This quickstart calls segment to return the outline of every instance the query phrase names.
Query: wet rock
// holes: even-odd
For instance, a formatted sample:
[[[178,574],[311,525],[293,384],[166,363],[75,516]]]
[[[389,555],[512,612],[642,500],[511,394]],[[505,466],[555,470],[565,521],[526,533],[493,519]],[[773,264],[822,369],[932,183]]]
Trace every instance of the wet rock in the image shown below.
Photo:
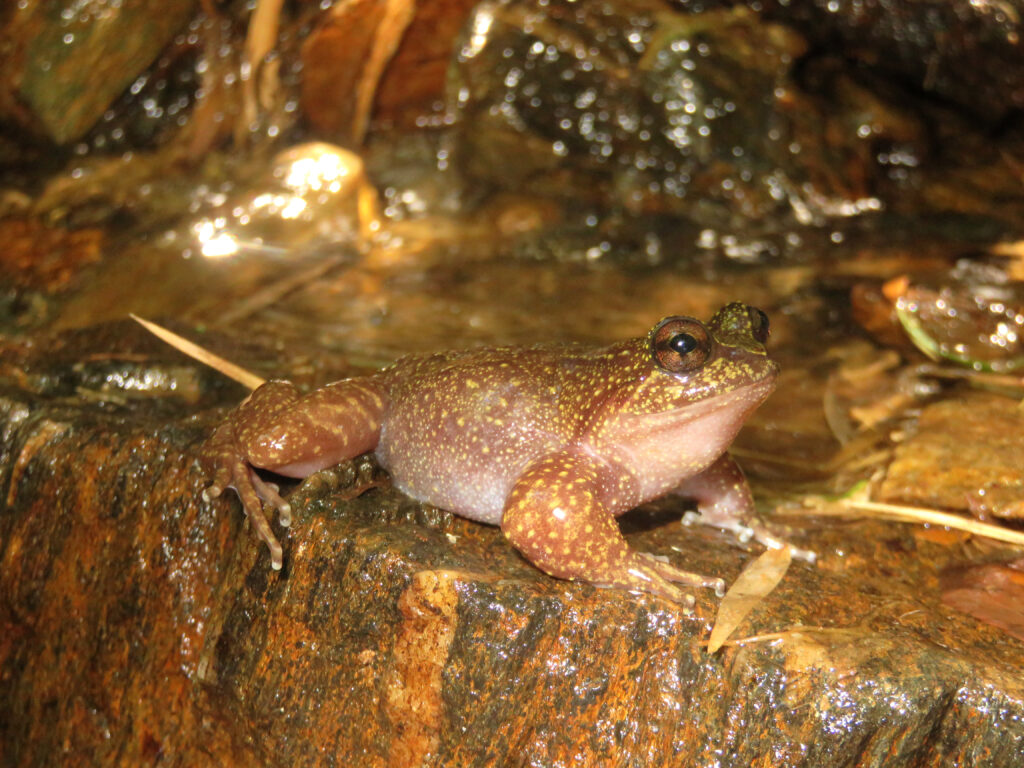
[[[35,2],[20,4],[0,33],[7,54],[0,78],[0,112],[8,119],[34,130],[39,130],[57,144],[67,144],[83,136],[104,113],[114,100],[153,62],[168,43],[185,26],[199,4],[194,0],[172,0],[162,4],[155,14],[151,3],[135,0],[100,5],[67,1],[59,2]]]
[[[32,290],[48,293],[55,293],[65,288],[85,266],[99,261],[104,239],[101,231],[93,229],[70,231],[60,228],[50,228],[33,219],[6,218],[0,221],[0,240],[5,245],[0,252],[0,280],[11,288]]]
[[[249,251],[280,255],[296,253],[320,245],[337,252],[346,244],[358,244],[362,235],[368,236],[379,228],[376,191],[367,180],[363,162],[359,156],[340,147],[322,142],[311,142],[293,146],[277,154],[263,174],[244,189],[239,189],[193,224],[192,231],[199,254],[209,258],[225,258]]]
[[[454,85],[464,126],[459,158],[470,174],[500,187],[517,187],[592,203],[611,200],[631,212],[685,214],[708,225],[735,226],[745,222],[808,224],[877,209],[881,203],[871,196],[874,157],[852,127],[829,126],[829,118],[795,86],[792,68],[807,49],[802,37],[787,27],[766,22],[744,8],[687,14],[655,0],[625,0],[589,4],[520,0],[510,3],[485,3],[478,7],[465,35]],[[875,128],[884,135],[887,117],[876,114]]]
[[[736,259],[749,261],[801,250],[801,241],[817,228],[837,227],[846,237],[854,227],[876,225],[879,210],[896,217],[881,224],[897,231],[941,219],[957,232],[982,224],[1016,234],[1021,227],[1020,185],[1005,157],[1016,155],[1019,138],[1011,112],[1004,109],[997,129],[959,102],[934,98],[934,75],[891,77],[898,60],[887,60],[879,42],[870,66],[851,66],[845,43],[858,53],[856,44],[798,23],[807,7],[822,15],[848,8],[851,26],[863,4],[799,3],[793,21],[779,5],[706,4],[650,0],[606,0],[585,4],[559,0],[480,3],[466,26],[449,90],[458,107],[459,129],[449,160],[485,189],[512,189],[570,201],[598,222],[618,214],[689,222],[699,227],[698,248],[712,247],[725,236],[747,243]],[[980,15],[961,5],[964,23],[950,21],[944,37],[932,19],[913,45],[921,64],[954,73],[962,71],[946,42],[971,38]],[[1000,24],[1001,9],[969,47],[994,72],[1020,56],[1013,21]],[[870,23],[893,39],[917,29],[916,4],[894,5],[890,29],[885,8],[871,8]],[[1004,35],[992,50],[1010,51],[1001,59],[979,40]],[[996,107],[995,88],[984,98]],[[657,231],[648,219],[638,229]]]
[[[423,516],[396,491],[377,489],[353,500],[324,482],[297,491],[295,523],[285,536],[286,567],[274,573],[232,499],[205,504],[195,450],[221,412],[158,417],[143,404],[86,401],[25,389],[7,372],[0,384],[0,487],[6,501],[0,521],[0,740],[6,764],[331,765],[342,755],[363,765],[569,764],[605,765],[782,764],[793,766],[1011,764],[1024,748],[1024,646],[998,630],[941,607],[938,571],[966,551],[916,535],[909,526],[812,524],[794,538],[820,552],[820,569],[798,564],[738,631],[748,638],[709,656],[703,649],[717,603],[710,591],[699,592],[693,615],[666,601],[550,579],[519,558],[496,529],[445,515]],[[731,581],[755,553],[724,534],[674,523],[679,510],[660,508],[629,517],[631,543]]]
[[[1024,453],[1024,413],[1017,400],[996,395],[972,394],[935,403],[922,411],[915,433],[899,445],[877,497],[882,501],[951,509],[968,509],[978,516],[1011,519],[1024,519],[1024,474],[1021,469],[1021,457]]]
[[[981,4],[967,0],[867,0],[771,0],[755,4],[771,19],[793,25],[822,50],[841,48],[844,54],[864,67],[891,74],[909,86],[958,104],[989,121],[997,121],[1024,106],[1024,70],[1006,63],[1024,60],[1024,8],[1018,0],[993,4]],[[689,0],[682,0],[681,5],[690,6]]]
[[[0,220],[0,283],[3,287],[0,297],[0,327],[25,327],[39,324],[49,313],[49,298],[66,290],[78,279],[85,268],[100,261],[104,242],[104,234],[96,229],[71,230],[47,227],[35,219],[12,217]]]

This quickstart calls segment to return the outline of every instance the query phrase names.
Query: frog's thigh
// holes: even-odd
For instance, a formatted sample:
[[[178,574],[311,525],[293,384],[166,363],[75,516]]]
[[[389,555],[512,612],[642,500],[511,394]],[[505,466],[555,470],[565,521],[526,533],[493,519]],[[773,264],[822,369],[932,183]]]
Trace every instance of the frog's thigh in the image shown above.
[[[290,382],[272,381],[255,390],[248,401],[240,407],[235,429],[238,441],[248,461],[256,466],[300,477],[372,449],[378,442],[384,398],[369,381],[352,379],[333,383],[302,396]]]
[[[507,499],[502,522],[503,533],[524,556],[544,572],[556,577],[650,593],[688,604],[694,601],[670,582],[675,581],[696,586],[719,586],[720,581],[681,571],[649,555],[633,551],[623,537],[615,519],[601,501],[602,466],[584,453],[560,453],[548,456],[534,463],[520,476]]]

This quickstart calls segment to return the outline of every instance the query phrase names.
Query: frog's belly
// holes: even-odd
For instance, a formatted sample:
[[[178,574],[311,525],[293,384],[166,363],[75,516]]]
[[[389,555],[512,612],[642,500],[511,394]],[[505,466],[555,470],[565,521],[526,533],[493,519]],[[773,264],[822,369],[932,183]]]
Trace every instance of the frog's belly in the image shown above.
[[[511,486],[500,478],[481,476],[468,477],[457,474],[438,475],[424,482],[422,478],[409,475],[409,463],[392,455],[386,457],[378,447],[377,457],[392,475],[393,483],[399,490],[416,499],[476,521],[500,526],[503,514],[504,503]]]
[[[506,499],[517,479],[531,462],[558,448],[557,442],[549,435],[532,430],[510,430],[498,435],[486,436],[465,423],[461,429],[432,431],[428,436],[412,430],[401,431],[389,418],[388,428],[383,429],[376,453],[379,461],[390,473],[395,486],[411,497],[477,521],[497,525],[501,522]]]

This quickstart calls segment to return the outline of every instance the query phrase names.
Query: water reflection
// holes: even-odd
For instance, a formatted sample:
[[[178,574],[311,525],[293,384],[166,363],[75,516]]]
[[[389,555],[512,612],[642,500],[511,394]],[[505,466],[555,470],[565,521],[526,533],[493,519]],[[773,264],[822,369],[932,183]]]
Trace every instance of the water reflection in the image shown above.
[[[267,172],[248,190],[221,201],[212,212],[195,222],[191,227],[200,255],[209,258],[225,258],[246,251],[285,256],[291,249],[326,241],[343,243],[355,241],[379,228],[376,193],[367,180],[362,159],[354,153],[339,147],[319,142],[295,146],[282,152],[273,159]]]

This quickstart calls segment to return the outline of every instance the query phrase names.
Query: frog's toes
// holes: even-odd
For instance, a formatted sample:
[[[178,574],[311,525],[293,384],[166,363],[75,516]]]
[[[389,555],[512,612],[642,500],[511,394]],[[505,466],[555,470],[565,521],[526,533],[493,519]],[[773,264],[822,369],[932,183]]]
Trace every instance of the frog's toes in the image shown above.
[[[272,530],[263,508],[264,501],[277,509],[283,525],[287,526],[291,519],[291,506],[279,496],[277,487],[262,480],[251,466],[241,459],[219,463],[213,471],[214,476],[213,481],[202,493],[203,499],[208,502],[219,497],[227,487],[234,488],[241,502],[244,511],[258,537],[267,544],[271,557],[273,569],[279,570],[283,563],[283,550]]]
[[[272,541],[266,542],[270,552],[272,568],[273,570],[278,571],[282,569],[283,563],[283,549],[275,537]]]
[[[248,517],[259,538],[265,542],[269,549],[274,570],[280,570],[283,563],[283,553],[281,545],[273,532],[269,521],[264,512],[263,504],[265,502],[278,510],[279,517],[290,522],[291,507],[266,482],[262,480],[253,468],[247,466],[244,475],[236,478],[235,487]]]
[[[815,551],[799,548],[789,544],[790,553],[793,558],[802,560],[812,565],[816,563],[817,557]]]
[[[754,522],[749,526],[743,526],[750,534],[747,539],[752,538],[767,548],[772,549],[788,549],[792,557],[812,564],[816,562],[816,553],[810,550],[798,548],[776,535],[766,525]]]
[[[281,525],[286,528],[290,526],[292,509],[290,504],[279,495],[280,489],[278,485],[262,480],[255,471],[250,470],[252,484],[263,503],[271,505],[278,513],[278,520]]]
[[[636,556],[641,559],[662,578],[672,582],[680,583],[692,587],[713,589],[717,597],[722,597],[725,593],[725,583],[723,579],[716,577],[710,577],[695,573],[681,570],[672,565],[665,557],[639,551]]]
[[[281,570],[283,565],[283,548],[279,541],[271,531],[265,517],[260,516],[262,524],[253,517],[250,518],[257,533],[267,546],[270,554],[272,568],[276,571]]]
[[[654,595],[682,605],[687,611],[695,605],[695,598],[678,587],[669,580],[662,577],[657,570],[647,565],[639,556],[636,562],[623,573],[607,581],[600,579],[595,584],[623,588],[629,591]]]
[[[233,468],[230,464],[225,463],[217,466],[212,472],[212,479],[210,484],[202,492],[202,497],[204,501],[209,502],[219,497],[227,487],[231,486],[233,478],[237,471],[237,468]]]
[[[698,512],[694,510],[687,510],[682,514],[681,520],[681,524],[688,527],[702,522],[702,515]]]

